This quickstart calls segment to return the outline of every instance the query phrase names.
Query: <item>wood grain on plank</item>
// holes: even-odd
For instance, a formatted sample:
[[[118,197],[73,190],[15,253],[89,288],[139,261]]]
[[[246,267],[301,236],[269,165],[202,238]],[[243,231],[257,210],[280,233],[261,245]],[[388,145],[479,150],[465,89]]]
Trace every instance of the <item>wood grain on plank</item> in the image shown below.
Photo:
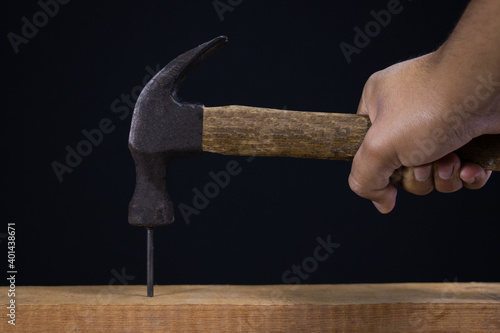
[[[5,318],[0,326],[2,332],[138,332],[298,332],[333,332],[337,331],[390,332],[463,331],[500,332],[500,283],[409,283],[405,284],[303,285],[230,286],[210,285],[155,286],[155,298],[145,297],[146,286],[97,286],[17,287],[17,305],[16,328],[10,326]],[[2,305],[7,303],[6,291],[1,290]]]

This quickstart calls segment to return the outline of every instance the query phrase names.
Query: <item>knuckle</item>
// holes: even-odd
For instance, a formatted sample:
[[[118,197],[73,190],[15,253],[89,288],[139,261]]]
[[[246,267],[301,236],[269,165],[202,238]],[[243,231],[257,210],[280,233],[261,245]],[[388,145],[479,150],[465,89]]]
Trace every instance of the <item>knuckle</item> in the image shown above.
[[[367,154],[370,157],[378,159],[382,159],[385,157],[390,156],[389,149],[392,146],[387,142],[386,138],[380,135],[367,135],[363,143],[363,149]]]
[[[359,182],[355,178],[355,177],[351,172],[351,174],[348,179],[349,187],[350,185],[351,190],[357,193],[359,192],[360,186]]]
[[[350,187],[353,192],[360,196],[364,198],[369,198],[369,191],[366,186],[363,185],[356,177],[351,174],[349,177],[348,182]]]

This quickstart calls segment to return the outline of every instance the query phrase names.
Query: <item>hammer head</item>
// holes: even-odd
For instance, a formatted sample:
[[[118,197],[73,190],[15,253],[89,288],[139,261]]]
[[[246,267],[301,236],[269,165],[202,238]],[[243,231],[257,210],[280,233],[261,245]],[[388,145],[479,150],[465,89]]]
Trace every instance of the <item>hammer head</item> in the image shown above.
[[[131,201],[129,205],[129,224],[151,228],[169,224],[174,221],[173,205],[166,190],[166,176],[169,165],[174,158],[182,156],[195,156],[201,154],[202,149],[203,105],[179,102],[177,94],[178,88],[189,72],[206,58],[222,47],[227,43],[227,37],[220,36],[185,53],[173,60],[152,78],[142,91],[135,105],[129,138],[129,148],[136,164],[136,187]]]

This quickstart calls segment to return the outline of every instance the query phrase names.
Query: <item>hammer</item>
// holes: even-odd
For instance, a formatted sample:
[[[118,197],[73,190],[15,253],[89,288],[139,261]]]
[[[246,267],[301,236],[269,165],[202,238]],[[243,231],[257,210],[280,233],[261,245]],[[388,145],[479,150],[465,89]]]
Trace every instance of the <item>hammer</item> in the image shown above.
[[[177,94],[179,86],[192,69],[227,43],[227,37],[220,36],[184,53],[173,60],[152,78],[142,91],[135,105],[129,139],[129,148],[136,165],[136,186],[129,208],[129,224],[147,228],[147,296],[153,297],[153,231],[155,227],[167,225],[174,221],[173,205],[166,190],[166,176],[169,165],[178,156],[198,156],[204,151],[226,155],[291,157],[351,161],[361,144],[371,124],[368,116],[364,115],[290,111],[242,106],[205,107],[201,104],[185,103],[179,101]],[[489,170],[500,171],[500,135],[486,135],[475,139],[456,152],[462,160],[474,162]]]

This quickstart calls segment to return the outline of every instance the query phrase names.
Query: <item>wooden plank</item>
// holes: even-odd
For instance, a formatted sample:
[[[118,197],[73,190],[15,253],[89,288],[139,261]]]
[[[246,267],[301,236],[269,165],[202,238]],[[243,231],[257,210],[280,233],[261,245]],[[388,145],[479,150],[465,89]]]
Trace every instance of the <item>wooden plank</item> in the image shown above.
[[[155,286],[155,298],[145,297],[146,286],[90,286],[16,287],[16,327],[7,323],[8,317],[3,315],[0,332],[172,332],[343,332],[347,331],[370,332],[410,332],[451,331],[500,332],[500,283],[408,283],[404,284],[306,285],[229,286],[207,285]],[[1,300],[4,305],[8,303],[6,287],[1,287]]]

